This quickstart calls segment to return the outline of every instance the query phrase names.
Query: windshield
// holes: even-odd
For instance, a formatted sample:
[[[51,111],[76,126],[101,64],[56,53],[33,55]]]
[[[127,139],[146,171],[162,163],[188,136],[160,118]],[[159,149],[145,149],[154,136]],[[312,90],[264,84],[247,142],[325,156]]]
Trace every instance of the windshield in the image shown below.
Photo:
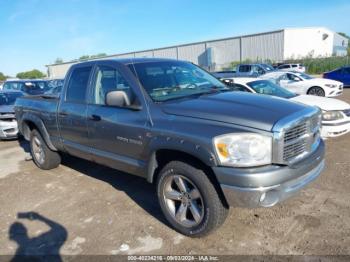
[[[199,96],[203,94],[217,92],[224,90],[231,90],[229,88],[210,74],[198,67],[190,63],[178,61],[164,61],[159,62],[153,62],[130,64],[129,67],[132,72],[138,77],[145,90],[152,99],[154,101],[159,102],[187,97],[197,95]]]
[[[15,102],[17,98],[23,96],[21,95],[23,94],[15,92],[17,93],[0,93],[0,105],[14,105]]]
[[[16,90],[28,93],[29,94],[41,94],[48,90],[49,89],[48,85],[46,81],[24,81],[20,82],[8,82],[4,84],[4,90]]]
[[[314,78],[312,77],[311,76],[304,73],[294,73],[298,76],[299,76],[304,79],[309,80]]]
[[[262,67],[267,71],[274,71],[275,70],[271,65],[265,64],[261,64]]]
[[[296,96],[297,95],[279,86],[268,80],[260,80],[256,81],[253,81],[246,84],[258,93],[261,94],[276,96],[284,98],[291,98]]]

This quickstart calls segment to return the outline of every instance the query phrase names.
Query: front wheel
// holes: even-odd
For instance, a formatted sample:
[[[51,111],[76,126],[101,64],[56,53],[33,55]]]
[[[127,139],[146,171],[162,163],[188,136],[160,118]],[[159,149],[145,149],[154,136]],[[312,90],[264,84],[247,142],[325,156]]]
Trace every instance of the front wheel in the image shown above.
[[[61,162],[61,158],[58,152],[52,151],[46,144],[46,143],[39,132],[35,129],[31,131],[30,138],[30,148],[32,157],[35,164],[40,168],[46,170],[52,169],[57,167],[60,163]]]
[[[206,235],[218,227],[224,222],[228,212],[228,208],[226,208],[213,184],[203,170],[194,167],[186,163],[178,161],[172,161],[165,166],[160,173],[157,182],[157,192],[160,205],[163,212],[167,220],[176,230],[185,235],[193,237],[200,237]]]
[[[308,90],[307,94],[310,95],[320,96],[324,97],[325,95],[325,94],[324,90],[320,87],[312,87]]]

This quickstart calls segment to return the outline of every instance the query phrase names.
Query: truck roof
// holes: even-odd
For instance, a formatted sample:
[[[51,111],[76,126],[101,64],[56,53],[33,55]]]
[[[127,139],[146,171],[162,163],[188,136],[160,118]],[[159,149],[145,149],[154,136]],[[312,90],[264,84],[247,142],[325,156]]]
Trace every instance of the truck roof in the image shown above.
[[[174,59],[166,58],[113,58],[111,59],[102,59],[90,61],[82,62],[76,64],[74,65],[88,64],[92,64],[99,61],[112,61],[121,63],[126,65],[134,63],[135,64],[139,63],[158,62],[165,62],[169,61],[175,62],[173,61],[180,62],[186,62],[186,61]]]

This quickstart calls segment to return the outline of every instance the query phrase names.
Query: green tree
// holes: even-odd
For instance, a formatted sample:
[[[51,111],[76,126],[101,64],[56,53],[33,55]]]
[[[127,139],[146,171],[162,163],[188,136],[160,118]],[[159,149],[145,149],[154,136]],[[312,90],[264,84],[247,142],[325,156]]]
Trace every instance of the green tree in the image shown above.
[[[88,55],[84,55],[80,57],[79,58],[80,62],[82,60],[86,60],[90,58],[90,56]]]
[[[36,69],[32,69],[34,70],[23,72],[21,72],[16,75],[17,78],[24,79],[31,79],[42,78],[46,76],[44,73]]]
[[[89,57],[93,59],[94,58],[98,58],[107,56],[107,54],[105,53],[98,53],[100,54],[92,55]]]
[[[0,81],[5,81],[7,77],[1,72],[0,73]]]
[[[53,62],[56,64],[58,64],[63,63],[63,59],[61,58],[55,58],[57,59]]]

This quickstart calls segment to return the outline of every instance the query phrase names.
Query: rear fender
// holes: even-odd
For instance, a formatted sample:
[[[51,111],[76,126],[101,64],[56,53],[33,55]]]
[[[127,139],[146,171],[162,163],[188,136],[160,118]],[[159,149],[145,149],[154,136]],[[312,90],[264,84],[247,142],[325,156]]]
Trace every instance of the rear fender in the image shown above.
[[[43,122],[39,117],[34,115],[30,113],[24,113],[21,120],[21,124],[19,126],[20,131],[27,141],[28,140],[30,139],[30,131],[34,128],[35,128],[39,131],[46,143],[49,148],[54,151],[58,151],[56,147],[52,144],[49,134]]]

